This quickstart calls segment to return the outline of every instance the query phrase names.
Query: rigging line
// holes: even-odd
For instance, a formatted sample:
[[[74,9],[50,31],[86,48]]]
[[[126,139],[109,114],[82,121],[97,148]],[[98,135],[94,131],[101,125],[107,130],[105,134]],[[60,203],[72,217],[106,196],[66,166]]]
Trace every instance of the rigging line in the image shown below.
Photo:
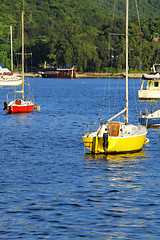
[[[134,83],[134,79],[132,77],[133,88],[134,96],[136,109],[136,113],[135,117],[137,115],[138,117],[138,108],[136,96],[135,87]]]
[[[137,0],[135,0],[136,7],[138,20],[140,30],[140,34],[142,37],[142,33],[141,26],[139,13]],[[140,69],[142,66],[142,40],[141,38],[140,43],[141,50],[140,53]]]
[[[115,62],[115,57],[114,59],[115,51],[116,35],[117,34],[112,34],[110,31],[110,39],[111,41],[111,36],[113,36],[113,44],[111,50],[110,59],[111,57],[111,70],[113,66],[114,66]],[[117,22],[116,23],[115,15],[117,15],[117,9],[119,8],[115,7],[118,5],[118,0],[114,0],[113,18],[114,21],[112,23],[111,28],[111,32],[113,29],[113,32],[117,32],[115,31]],[[113,106],[112,114],[114,114],[115,110],[116,98],[118,90],[119,80],[118,78],[117,90],[116,88],[115,96],[115,100]],[[111,114],[110,109],[111,106],[110,105],[111,104],[110,97],[110,80],[109,82],[109,115]]]
[[[107,79],[105,79],[105,84],[103,98],[102,105],[101,110],[100,110],[97,118],[95,122],[96,125],[98,121],[98,120],[100,117],[101,112],[104,110],[104,107],[106,95],[106,83]]]
[[[118,80],[116,91],[115,94],[115,98],[113,106],[113,114],[114,114],[116,103],[117,95],[118,95],[119,81],[119,77]]]
[[[107,79],[105,79],[105,86],[104,91],[103,102],[102,107],[97,118],[95,122],[95,124],[97,123],[99,118],[100,118],[100,115],[103,109],[104,109],[104,105],[106,96],[106,83]],[[114,3],[113,20],[115,17],[115,13],[117,0],[115,0]],[[110,115],[110,78],[109,80],[109,117]],[[110,43],[111,39],[110,36],[110,32],[108,37],[109,39],[109,53],[110,51]],[[110,56],[111,60],[111,67],[112,69],[113,60],[111,56],[113,55],[111,52]],[[115,27],[115,23],[114,26],[112,20],[111,23],[111,29],[114,29]],[[113,47],[112,50],[113,52]]]
[[[110,105],[110,77],[109,79],[109,95],[108,93],[109,101],[109,116],[111,116]]]
[[[110,33],[109,31],[108,38],[108,62],[107,65],[109,70],[110,65],[109,61],[110,63],[111,56],[110,52],[111,52],[110,48],[111,38]],[[109,86],[108,93],[109,91],[108,95],[109,107],[109,118],[110,116],[110,77],[109,80]]]
[[[104,110],[105,101],[106,95],[106,83],[107,79],[105,79],[105,85],[104,92],[103,103],[102,106]]]
[[[135,0],[136,7],[137,13],[138,21],[140,28],[140,32],[142,33],[141,29],[140,18],[139,13],[137,0]]]
[[[114,8],[113,13],[113,19],[114,19],[116,14],[115,13],[117,10],[116,6],[117,2],[117,0],[115,0],[114,3],[113,10]]]
[[[116,12],[117,14],[117,9],[119,9],[115,6],[117,6],[117,0],[114,0],[113,13],[112,20],[111,18],[111,23],[110,28],[112,32],[112,29],[114,33],[115,32],[116,26],[116,22],[115,15],[117,15]],[[111,69],[113,65],[113,58],[112,57],[114,53],[114,50],[113,52],[115,45],[115,35],[113,35],[114,37],[112,46],[111,51],[110,57],[111,59]],[[111,32],[109,32],[109,41],[111,41]]]

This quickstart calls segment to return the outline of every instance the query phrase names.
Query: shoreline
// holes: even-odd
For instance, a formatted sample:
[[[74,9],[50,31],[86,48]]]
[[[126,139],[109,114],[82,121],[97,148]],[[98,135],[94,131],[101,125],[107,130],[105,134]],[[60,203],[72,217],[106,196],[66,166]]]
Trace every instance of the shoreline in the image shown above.
[[[80,73],[77,73],[77,77],[80,78],[124,78],[126,77],[126,73],[82,73],[84,74]],[[130,78],[142,78],[143,73],[129,73],[128,76]]]
[[[126,76],[126,74],[124,73],[81,73],[77,72],[77,78],[125,78]],[[25,77],[32,77],[34,78],[41,77],[43,76],[39,73],[24,73]],[[130,78],[142,78],[143,73],[129,73],[128,76]],[[17,76],[22,76],[22,74],[21,73],[17,73],[16,72]]]

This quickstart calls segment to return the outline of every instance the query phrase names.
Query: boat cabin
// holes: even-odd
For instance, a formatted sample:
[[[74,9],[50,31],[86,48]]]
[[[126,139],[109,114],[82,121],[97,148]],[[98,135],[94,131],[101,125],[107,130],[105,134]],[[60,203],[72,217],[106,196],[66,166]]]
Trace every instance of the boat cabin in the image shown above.
[[[140,90],[138,92],[139,100],[160,100],[160,68],[160,64],[154,64],[152,69],[153,71],[153,72],[146,74],[145,73],[142,77],[142,82]],[[156,68],[159,67],[159,69]]]

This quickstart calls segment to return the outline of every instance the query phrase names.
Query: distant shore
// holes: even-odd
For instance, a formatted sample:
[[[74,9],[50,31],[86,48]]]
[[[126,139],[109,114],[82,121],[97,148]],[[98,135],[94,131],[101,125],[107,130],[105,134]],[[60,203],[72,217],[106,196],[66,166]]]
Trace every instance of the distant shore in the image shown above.
[[[77,78],[125,78],[126,74],[124,73],[81,73],[77,72]],[[128,76],[130,78],[141,78],[143,74],[144,73],[129,73]],[[25,73],[25,76],[29,77],[38,78],[36,77],[41,77],[41,74],[39,73]],[[17,73],[18,77],[19,76],[23,75],[21,73]]]
[[[77,73],[77,77],[80,78],[125,78],[126,76],[126,74],[124,73]],[[141,78],[143,74],[144,73],[129,73],[128,76],[130,78]]]

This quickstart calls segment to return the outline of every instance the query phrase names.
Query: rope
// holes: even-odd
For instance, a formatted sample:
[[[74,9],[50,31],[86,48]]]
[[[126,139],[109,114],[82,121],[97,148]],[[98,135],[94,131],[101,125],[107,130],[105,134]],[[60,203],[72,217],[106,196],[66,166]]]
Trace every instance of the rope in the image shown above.
[[[134,79],[132,78],[133,87],[134,97],[136,109],[136,113],[135,117],[139,116],[138,115],[138,108],[136,96],[138,96],[136,94],[134,82]],[[137,120],[137,119],[136,118],[136,120]]]
[[[137,0],[135,0],[135,3],[137,12],[138,22],[140,30],[140,36],[142,37],[142,33],[143,35],[141,28],[142,30],[141,26],[139,13]],[[142,38],[141,39],[140,44],[141,48],[140,55],[140,66],[142,66]]]
[[[95,122],[96,125],[98,121],[98,120],[100,117],[101,113],[104,109],[104,107],[106,96],[106,83],[107,79],[105,79],[105,84],[103,98],[103,102],[102,100],[103,104],[102,102],[102,107],[100,111],[99,112],[98,116]]]
[[[138,22],[140,27],[140,31],[142,34],[141,27],[140,20],[138,7],[137,0],[135,0],[136,8],[137,12]]]
[[[118,93],[119,85],[119,77],[118,80],[116,91],[115,94],[115,98],[113,106],[113,114],[114,116],[116,102]]]

